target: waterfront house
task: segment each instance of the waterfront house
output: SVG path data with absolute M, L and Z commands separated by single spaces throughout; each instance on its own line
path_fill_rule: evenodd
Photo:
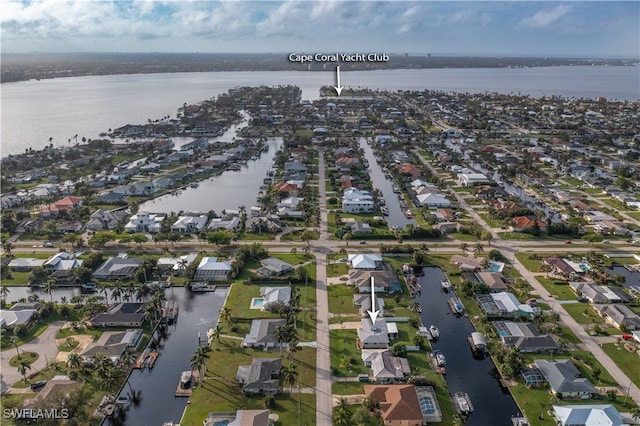
M 426 424 L 416 389 L 413 385 L 364 385 L 364 396 L 372 401 L 380 404 L 381 415 L 385 426 L 413 426 Z
M 234 426 L 273 426 L 273 423 L 269 420 L 270 410 L 238 410 L 235 412 L 210 412 L 204 421 L 202 426 L 217 426 L 221 425 Z
M 484 284 L 488 287 L 491 292 L 500 292 L 505 290 L 508 288 L 506 280 L 504 276 L 501 272 L 481 271 L 483 272 L 475 272 L 474 274 L 477 279 L 480 283 Z
M 28 258 L 13 258 L 8 265 L 11 270 L 17 272 L 30 272 L 33 268 L 40 267 L 44 265 L 45 261 L 44 259 Z
M 362 349 L 387 349 L 390 340 L 397 339 L 399 334 L 396 323 L 388 323 L 385 318 L 378 317 L 374 326 L 369 318 L 363 318 L 361 321 L 362 326 L 357 330 L 358 346 Z
M 447 208 L 452 206 L 452 202 L 444 195 L 439 193 L 428 192 L 419 194 L 416 197 L 418 203 L 421 207 L 425 207 L 429 209 L 443 208 Z
M 274 257 L 268 257 L 260 261 L 262 267 L 256 271 L 262 275 L 269 276 L 279 276 L 293 271 L 294 270 L 293 266 L 282 260 Z
M 458 184 L 465 187 L 470 187 L 483 184 L 489 183 L 491 181 L 485 175 L 481 173 L 471 172 L 458 173 L 457 178 Z
M 190 254 L 177 257 L 162 257 L 157 260 L 157 268 L 159 273 L 162 274 L 170 273 L 178 275 L 184 275 L 186 269 L 189 265 L 195 261 L 197 257 L 197 253 L 190 253 Z
M 610 304 L 604 305 L 600 304 L 592 305 L 602 318 L 608 322 L 613 324 L 620 329 L 623 325 L 628 330 L 640 330 L 640 316 L 628 307 L 629 306 L 618 304 Z
M 345 190 L 342 199 L 342 209 L 344 213 L 370 213 L 376 210 L 376 207 L 372 197 L 368 191 L 361 191 L 353 187 Z
M 385 269 L 381 270 L 353 270 L 349 272 L 349 283 L 357 288 L 359 293 L 371 293 L 371 281 L 373 278 L 375 287 L 374 288 L 375 292 L 390 294 L 396 293 L 402 291 L 402 286 L 400 281 L 396 274 L 390 266 L 385 264 Z
M 374 381 L 381 383 L 393 383 L 406 381 L 411 372 L 409 362 L 407 358 L 397 357 L 393 356 L 390 350 L 383 350 L 377 352 L 370 360 L 370 364 Z
M 493 321 L 492 324 L 496 330 L 499 337 L 503 345 L 507 348 L 515 348 L 522 353 L 551 353 L 559 351 L 560 347 L 553 338 L 553 337 L 547 334 L 541 334 L 532 323 L 527 323 L 504 321 Z
M 557 422 L 558 426 L 628 426 L 634 424 L 638 424 L 632 419 L 624 418 L 616 409 L 613 405 L 608 404 L 604 405 L 553 405 L 552 412 Z
M 110 191 L 103 193 L 94 198 L 93 203 L 101 205 L 108 205 L 119 204 L 123 203 L 127 197 L 125 194 Z
M 219 218 L 212 218 L 207 227 L 207 229 L 214 229 L 212 230 L 221 229 L 226 230 L 232 232 L 236 232 L 240 224 L 240 219 L 238 215 L 233 214 L 229 214 L 227 211 L 226 214 Z
M 171 227 L 171 231 L 183 234 L 194 233 L 200 233 L 204 229 L 207 224 L 208 220 L 208 215 L 182 215 L 175 221 Z
M 73 390 L 82 386 L 84 382 L 77 380 L 71 380 L 68 376 L 56 375 L 49 379 L 33 398 L 28 398 L 23 401 L 19 408 L 22 421 L 38 423 L 41 422 L 44 415 L 55 415 L 62 416 L 66 409 L 62 409 L 42 408 L 45 407 L 52 407 L 57 406 L 62 396 L 67 395 Z
M 44 268 L 50 275 L 59 279 L 62 278 L 69 278 L 73 276 L 73 271 L 81 266 L 84 260 L 78 258 L 75 253 L 63 252 L 59 252 L 48 259 L 44 264 Z
M 107 311 L 103 313 L 100 313 L 89 319 L 89 323 L 95 327 L 141 327 L 144 320 L 144 309 L 147 304 L 146 302 L 128 302 L 124 303 L 119 303 L 111 305 Z
M 540 313 L 539 307 L 533 307 L 527 304 L 521 304 L 513 294 L 508 292 L 497 292 L 499 293 L 481 294 L 477 294 L 475 297 L 478 304 L 482 309 L 486 317 L 491 318 L 517 318 L 522 317 L 531 318 Z
M 579 377 L 580 373 L 579 371 L 570 359 L 559 359 L 553 360 L 539 359 L 534 361 L 536 368 L 538 368 L 549 384 L 550 391 L 557 397 L 564 399 L 568 398 L 585 399 L 589 399 L 598 392 L 588 379 Z
M 111 257 L 103 262 L 93 274 L 93 278 L 104 280 L 127 280 L 132 278 L 142 262 L 142 259 L 133 258 L 129 258 L 126 256 Z
M 277 233 L 282 232 L 283 225 L 278 216 L 272 215 L 261 215 L 262 213 L 260 215 L 251 217 L 246 220 L 245 225 L 247 232 L 252 233 L 260 234 L 265 233 Z M 252 214 L 254 211 L 252 209 Z
M 42 307 L 42 303 L 38 302 L 20 302 L 14 304 L 10 309 L 6 310 L 4 309 L 0 310 L 0 327 L 5 328 L 12 328 L 18 325 L 26 325 L 30 323 L 33 316 Z
M 291 287 L 287 286 L 283 286 L 279 287 L 260 287 L 260 295 L 263 299 L 263 310 L 268 304 L 280 302 L 285 304 L 289 303 L 291 296 Z
M 511 219 L 510 231 L 518 232 L 522 232 L 535 229 L 536 225 L 541 232 L 546 231 L 546 223 L 536 218 L 531 218 L 527 216 L 516 216 Z
M 245 336 L 242 342 L 242 346 L 266 350 L 271 349 L 288 346 L 287 342 L 278 342 L 276 338 L 276 328 L 279 326 L 286 326 L 286 319 L 254 319 L 251 323 L 250 331 Z
M 482 264 L 476 259 L 472 257 L 469 257 L 457 255 L 453 255 L 450 259 L 450 263 L 458 266 L 462 270 L 478 270 L 482 268 Z
M 349 254 L 348 257 L 348 261 L 351 265 L 353 269 L 360 270 L 384 270 L 384 263 L 381 255 L 377 254 Z
M 81 355 L 85 360 L 100 353 L 107 355 L 116 365 L 123 353 L 129 348 L 136 349 L 143 336 L 142 329 L 137 329 L 128 329 L 124 331 L 120 331 L 104 332 L 96 342 L 89 343 Z
M 248 394 L 272 395 L 276 394 L 281 390 L 279 377 L 282 366 L 281 358 L 253 358 L 250 365 L 242 365 L 238 367 L 236 379 L 241 386 L 243 391 Z
M 409 163 L 399 163 L 401 164 L 396 164 L 396 168 L 400 175 L 411 178 L 413 180 L 422 176 L 422 172 L 419 167 Z
M 195 274 L 194 280 L 199 281 L 223 281 L 228 279 L 232 270 L 231 261 L 225 261 L 219 262 L 217 257 L 203 257 L 200 262 Z
M 157 233 L 161 231 L 163 221 L 167 215 L 164 213 L 152 213 L 140 212 L 132 216 L 124 227 L 124 230 L 129 233 L 142 232 Z

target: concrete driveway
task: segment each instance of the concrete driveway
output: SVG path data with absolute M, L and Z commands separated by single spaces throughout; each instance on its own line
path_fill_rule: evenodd
M 47 360 L 53 362 L 59 352 L 56 343 L 56 335 L 66 322 L 62 321 L 56 321 L 49 326 L 41 335 L 29 342 L 17 347 L 20 352 L 36 352 L 41 356 L 31 365 L 31 369 L 27 371 L 27 376 L 42 370 L 46 367 Z M 15 348 L 8 348 L 0 353 L 0 364 L 1 392 L 5 393 L 9 387 L 23 379 L 17 368 L 9 365 L 9 360 L 17 354 Z

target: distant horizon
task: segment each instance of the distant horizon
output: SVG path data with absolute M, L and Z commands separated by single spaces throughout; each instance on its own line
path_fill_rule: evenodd
M 376 51 L 380 53 L 386 53 L 393 56 L 426 57 L 430 55 L 434 57 L 467 58 L 522 58 L 541 59 L 545 58 L 562 59 L 609 60 L 607 59 L 630 60 L 640 60 L 640 54 L 633 56 L 616 55 L 600 56 L 585 54 L 559 55 L 551 54 L 533 54 L 527 55 L 523 54 L 503 53 L 453 53 L 431 52 L 424 53 L 408 52 Z M 58 55 L 108 55 L 112 54 L 123 55 L 240 55 L 260 55 L 285 56 L 293 52 L 287 51 L 278 52 L 232 51 L 207 52 L 193 51 L 186 51 L 182 52 L 174 51 L 67 51 L 45 52 L 34 51 L 32 52 L 17 52 L 9 51 L 7 52 L 0 52 L 0 55 L 28 55 L 35 56 Z M 336 53 L 354 53 L 351 51 L 345 51 L 339 50 L 321 50 L 310 52 L 305 52 L 301 51 L 296 53 L 308 54 L 323 53 L 321 54 Z M 365 51 L 369 54 L 374 52 Z

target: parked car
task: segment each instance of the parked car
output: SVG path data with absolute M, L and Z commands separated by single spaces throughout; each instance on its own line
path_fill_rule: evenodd
M 52 242 L 46 241 L 48 242 L 46 242 L 42 245 L 47 248 L 51 248 L 54 247 Z
M 368 374 L 359 374 L 358 377 L 358 381 L 363 382 L 367 382 L 369 381 L 369 377 Z
M 572 244 L 572 241 L 570 240 L 565 240 L 564 243 L 567 244 Z
M 628 341 L 633 340 L 633 335 L 629 334 L 623 334 L 622 337 L 622 339 Z
M 30 387 L 33 391 L 34 390 L 41 388 L 45 386 L 47 382 L 47 380 L 41 380 L 31 384 Z
M 361 241 L 358 243 L 363 245 L 368 243 L 365 241 Z

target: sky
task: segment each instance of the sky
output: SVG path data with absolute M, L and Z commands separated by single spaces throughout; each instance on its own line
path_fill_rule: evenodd
M 186 52 L 228 53 L 232 52 L 273 53 L 314 53 L 318 52 L 363 53 L 375 52 L 444 55 L 564 56 L 577 57 L 640 57 L 640 5 L 639 1 L 450 1 L 251 1 L 131 0 L 100 1 L 94 0 L 0 0 L 0 44 L 2 53 L 61 52 Z

